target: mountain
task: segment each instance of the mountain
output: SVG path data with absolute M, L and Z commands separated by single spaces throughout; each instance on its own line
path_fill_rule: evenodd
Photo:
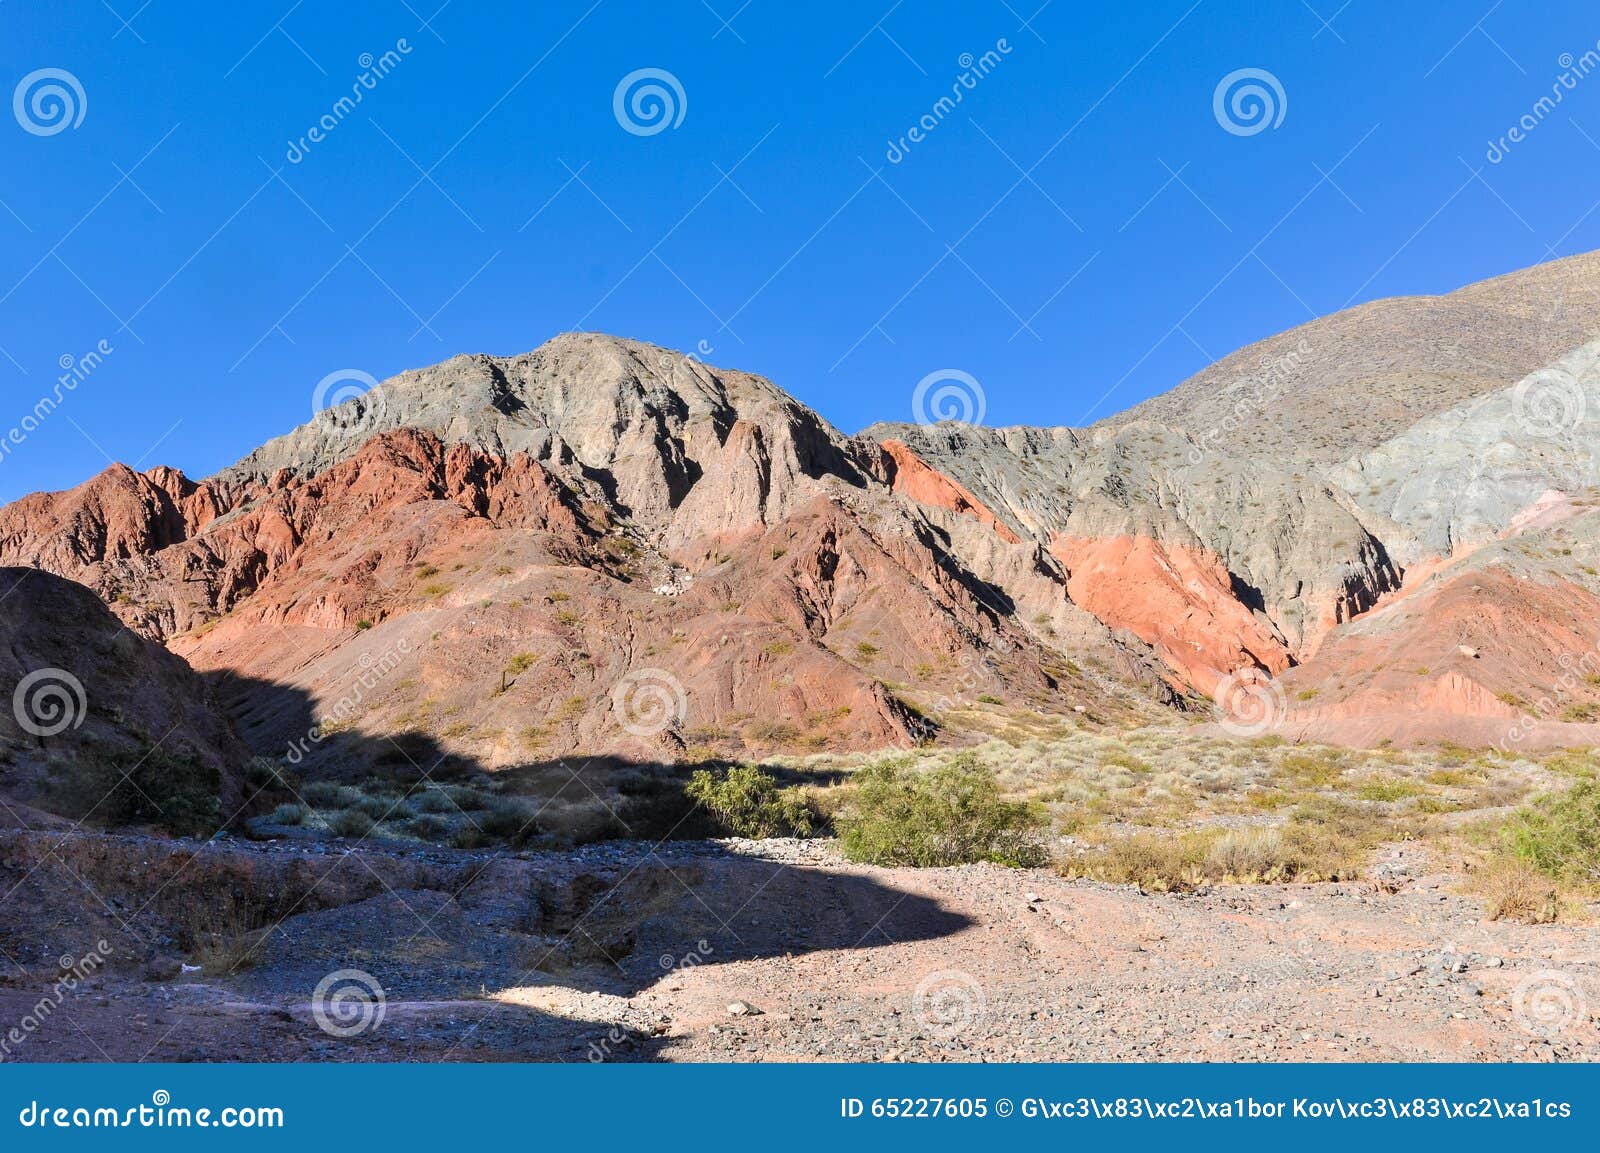
M 251 797 L 241 773 L 250 756 L 221 715 L 207 685 L 181 658 L 126 628 L 93 593 L 73 582 L 34 568 L 0 568 L 0 681 L 11 695 L 11 708 L 0 711 L 0 825 L 32 827 L 54 823 L 38 810 L 93 824 L 140 822 L 182 833 L 210 833 L 249 810 Z
M 371 758 L 447 757 L 494 769 L 596 756 L 672 760 L 849 750 L 1158 720 L 1261 680 L 1282 732 L 1356 741 L 1458 739 L 1592 741 L 1591 683 L 1565 675 L 1596 643 L 1593 498 L 1600 481 L 1600 344 L 1583 343 L 1600 304 L 1600 258 L 1584 256 L 1440 296 L 1366 304 L 1239 352 L 1167 395 L 1089 429 L 882 424 L 848 437 L 767 380 L 633 340 L 567 333 L 520 357 L 464 356 L 394 377 L 204 479 L 114 466 L 69 492 L 32 495 L 0 511 L 0 563 L 41 568 L 92 588 L 128 627 L 210 675 L 241 734 L 256 752 L 349 773 Z M 1267 363 L 1277 376 L 1240 380 L 1240 368 Z
M 1224 357 L 1172 390 L 1099 422 L 1103 429 L 1145 420 L 1185 429 L 1203 446 L 1319 466 L 1331 465 L 1377 447 L 1424 418 L 1516 382 L 1577 347 L 1600 337 L 1600 253 L 1590 253 L 1538 265 L 1436 297 L 1405 297 L 1380 300 L 1323 317 Z
M 110 469 L 69 493 L 33 495 L 0 512 L 0 557 L 58 572 L 93 587 L 134 628 L 236 685 L 280 685 L 288 695 L 249 691 L 230 700 L 244 736 L 263 754 L 308 744 L 297 696 L 314 701 L 319 718 L 369 734 L 425 734 L 450 753 L 492 768 L 583 754 L 666 757 L 907 746 L 941 730 L 945 713 L 985 695 L 1022 707 L 1110 718 L 1147 715 L 1168 689 L 1152 656 L 1024 573 L 1033 556 L 971 562 L 936 515 L 894 493 L 892 459 L 875 443 L 846 437 L 762 378 L 714 369 L 650 346 L 598 335 L 566 335 L 521 358 L 462 357 L 394 379 L 197 483 L 170 472 Z M 1037 638 L 1013 599 L 978 568 L 1017 568 L 1017 582 L 1094 661 L 1079 666 Z M 334 756 L 320 739 L 305 754 Z

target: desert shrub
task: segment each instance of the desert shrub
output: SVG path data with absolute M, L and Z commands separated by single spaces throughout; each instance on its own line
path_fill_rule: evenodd
M 307 810 L 304 806 L 293 803 L 285 803 L 277 806 L 270 814 L 269 819 L 271 824 L 292 826 L 302 824 L 307 816 Z
M 1206 850 L 1205 863 L 1209 870 L 1225 876 L 1240 877 L 1264 876 L 1280 866 L 1285 856 L 1285 836 L 1278 828 L 1251 828 L 1227 831 L 1216 838 Z
M 530 804 L 518 800 L 497 798 L 491 801 L 488 807 L 482 814 L 471 819 L 487 837 L 520 844 L 539 833 L 534 818 L 537 810 Z
M 244 780 L 253 790 L 280 788 L 285 785 L 282 768 L 278 762 L 263 756 L 254 756 L 246 764 L 243 771 Z
M 447 792 L 437 789 L 428 789 L 417 794 L 413 799 L 413 806 L 419 812 L 425 814 L 444 814 L 456 812 L 458 807 Z
M 853 779 L 852 795 L 835 818 L 845 856 L 860 862 L 885 865 L 940 866 L 984 861 L 1018 867 L 1041 865 L 1047 857 L 1038 835 L 1045 819 L 1035 806 L 1002 798 L 997 780 L 970 754 L 960 754 L 945 765 L 923 773 L 904 760 L 884 761 L 860 770 Z
M 393 800 L 375 796 L 363 796 L 350 807 L 366 815 L 376 822 L 392 815 L 402 817 L 406 815 L 405 810 Z
M 814 829 L 813 815 L 804 800 L 792 790 L 782 788 L 773 776 L 753 765 L 733 766 L 721 773 L 706 769 L 697 770 L 685 787 L 686 796 L 703 806 L 728 832 L 741 837 L 809 836 Z
M 1062 871 L 1070 877 L 1085 877 L 1117 884 L 1133 884 L 1156 892 L 1180 892 L 1189 891 L 1205 883 L 1206 877 L 1202 867 L 1210 838 L 1197 834 L 1172 835 L 1149 833 L 1138 833 L 1108 841 L 1095 851 L 1066 865 Z
M 1484 898 L 1488 917 L 1492 920 L 1514 920 L 1537 924 L 1555 921 L 1559 913 L 1560 900 L 1558 891 L 1552 879 L 1527 862 L 1508 855 L 1500 855 L 1493 858 L 1473 877 L 1472 888 Z
M 1143 833 L 1107 840 L 1092 852 L 1063 866 L 1064 873 L 1113 883 L 1132 884 L 1157 892 L 1186 892 L 1209 883 L 1245 883 L 1314 882 L 1347 880 L 1359 875 L 1372 848 L 1383 839 L 1389 827 L 1352 806 L 1320 800 L 1299 805 L 1283 826 L 1225 831 L 1194 831 L 1181 834 Z
M 188 757 L 173 755 L 154 748 L 117 754 L 88 752 L 71 761 L 54 766 L 45 788 L 47 806 L 68 816 L 106 826 L 137 824 L 155 825 L 178 835 L 209 836 L 220 827 L 220 773 Z
M 317 781 L 307 784 L 301 791 L 301 795 L 308 804 L 321 808 L 343 808 L 355 803 L 360 797 L 359 792 L 353 788 L 326 781 Z
M 1577 882 L 1600 882 L 1600 784 L 1592 780 L 1582 780 L 1564 793 L 1541 796 L 1512 814 L 1502 831 L 1502 838 L 1511 855 L 1551 878 Z
M 229 975 L 253 967 L 258 961 L 270 930 L 261 927 L 266 911 L 248 892 L 224 891 L 208 894 L 205 903 L 187 906 L 178 926 L 178 944 L 209 976 Z
M 424 813 L 409 820 L 404 826 L 405 831 L 411 835 L 426 841 L 439 841 L 449 833 L 451 828 L 450 824 L 441 817 L 430 813 Z
M 1356 795 L 1364 800 L 1383 803 L 1388 803 L 1403 800 L 1419 795 L 1423 790 L 1419 785 L 1412 781 L 1401 778 L 1385 777 L 1372 779 L 1361 783 L 1355 788 Z
M 746 725 L 741 733 L 745 739 L 761 744 L 776 745 L 788 745 L 798 740 L 801 734 L 796 725 L 780 720 L 757 720 Z
M 337 812 L 329 819 L 328 828 L 335 836 L 360 838 L 369 835 L 377 825 L 374 819 L 359 809 L 352 808 Z
M 450 843 L 454 848 L 468 850 L 484 848 L 494 843 L 494 839 L 481 830 L 468 823 L 457 826 L 451 837 Z

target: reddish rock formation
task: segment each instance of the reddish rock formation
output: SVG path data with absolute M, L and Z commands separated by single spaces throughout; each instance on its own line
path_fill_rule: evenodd
M 1290 658 L 1285 642 L 1235 598 L 1228 572 L 1218 558 L 1200 549 L 1166 544 L 1147 537 L 1083 538 L 1054 534 L 1049 549 L 1067 570 L 1067 589 L 1073 600 L 1112 627 L 1126 629 L 1151 645 L 1185 682 L 1209 695 L 1224 676 L 1241 667 L 1259 667 L 1275 674 L 1289 668 Z
M 887 439 L 882 442 L 889 481 L 895 491 L 915 501 L 974 517 L 1008 543 L 1019 543 L 1018 536 L 962 485 L 934 469 L 901 440 Z

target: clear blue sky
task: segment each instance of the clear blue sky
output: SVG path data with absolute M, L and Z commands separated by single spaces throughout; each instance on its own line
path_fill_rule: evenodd
M 1524 0 L 1453 2 L 1163 0 L 1098 6 L 1037 0 L 791 4 L 765 0 L 479 2 L 235 0 L 214 17 L 178 0 L 5 0 L 0 5 L 1 96 L 41 67 L 69 71 L 85 94 L 81 122 L 45 136 L 0 113 L 0 431 L 11 427 L 54 387 L 59 362 L 108 341 L 114 351 L 41 425 L 0 455 L 0 499 L 76 483 L 114 458 L 205 475 L 309 417 L 316 383 L 339 368 L 385 376 L 465 351 L 517 354 L 573 326 L 710 351 L 708 361 L 765 373 L 849 432 L 877 419 L 910 419 L 913 387 L 930 371 L 958 367 L 982 383 L 989 423 L 1078 423 L 1136 403 L 1246 343 L 1362 299 L 1436 291 L 1600 245 L 1600 75 L 1587 76 L 1497 165 L 1484 155 L 1600 36 L 1592 3 Z M 1250 136 L 1224 131 L 1213 111 L 1217 82 L 1242 67 L 1272 72 L 1287 97 L 1282 123 Z M 670 71 L 686 95 L 681 122 L 649 136 L 624 131 L 613 111 L 618 81 L 641 67 Z M 1004 38 L 1009 48 L 948 115 L 932 112 L 964 68 Z M 373 54 L 408 46 L 349 114 L 332 113 Z M 937 125 L 892 164 L 885 151 L 927 113 Z M 292 164 L 285 153 L 327 113 L 337 124 Z

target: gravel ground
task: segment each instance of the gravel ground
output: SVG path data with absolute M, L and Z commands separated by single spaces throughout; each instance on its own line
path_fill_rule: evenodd
M 479 858 L 460 891 L 389 891 L 353 904 L 289 918 L 271 934 L 253 966 L 228 974 L 110 970 L 69 993 L 13 1054 L 23 1060 L 317 1060 L 1054 1061 L 1592 1060 L 1600 1056 L 1600 929 L 1591 923 L 1532 926 L 1484 920 L 1480 905 L 1415 847 L 1391 848 L 1377 867 L 1386 884 L 1221 887 L 1180 897 L 988 866 L 919 870 L 851 866 L 820 841 L 614 843 L 516 861 Z M 313 990 L 338 969 L 356 969 L 384 987 L 380 1020 L 375 995 L 357 996 L 344 1020 Z M 19 970 L 0 981 L 0 1021 L 22 1020 L 46 989 Z

